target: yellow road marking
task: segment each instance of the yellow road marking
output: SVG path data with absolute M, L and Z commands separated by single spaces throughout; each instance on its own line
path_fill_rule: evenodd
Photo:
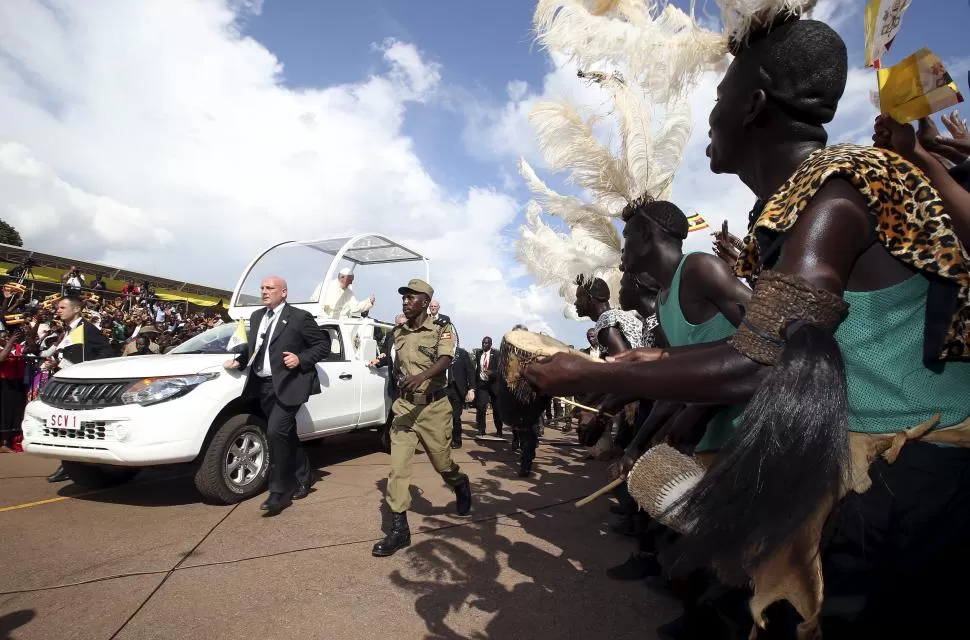
M 4 507 L 0 507 L 0 512 L 4 512 L 33 507 L 35 506 L 67 500 L 75 496 L 61 496 L 59 497 L 51 498 L 27 503 Z
M 85 497 L 105 492 L 119 487 L 105 487 L 107 488 L 93 490 L 82 492 L 69 496 L 61 496 L 10 506 L 0 507 L 0 513 L 54 503 L 71 499 Z M 142 486 L 154 483 L 184 478 L 192 474 L 180 474 L 180 475 L 158 478 L 154 478 L 127 485 L 121 485 L 131 487 Z

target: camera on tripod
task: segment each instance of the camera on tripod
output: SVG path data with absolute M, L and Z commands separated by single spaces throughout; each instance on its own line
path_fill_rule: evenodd
M 16 279 L 21 281 L 29 275 L 32 279 L 32 268 L 37 265 L 32 258 L 28 257 L 23 260 L 15 267 L 9 271 L 8 276 L 12 279 Z

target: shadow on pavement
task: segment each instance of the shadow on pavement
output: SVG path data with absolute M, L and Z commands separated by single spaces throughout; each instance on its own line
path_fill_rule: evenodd
M 584 487 L 598 484 L 600 466 L 584 461 L 582 449 L 556 448 L 554 458 L 540 449 L 541 461 L 537 461 L 536 472 L 520 491 L 503 490 L 516 475 L 517 465 L 514 460 L 489 469 L 486 476 L 473 481 L 475 523 L 455 528 L 453 519 L 439 517 L 450 513 L 454 505 L 434 505 L 415 500 L 412 510 L 426 517 L 424 524 L 432 530 L 431 535 L 416 541 L 400 553 L 407 558 L 408 569 L 391 572 L 390 582 L 417 595 L 415 610 L 427 626 L 428 640 L 543 638 L 550 637 L 649 638 L 653 629 L 670 616 L 658 608 L 655 621 L 646 611 L 647 596 L 641 583 L 624 587 L 605 578 L 604 567 L 622 561 L 623 557 L 615 557 L 617 541 L 604 545 L 599 533 L 606 525 L 602 507 L 574 508 L 578 479 L 585 479 Z M 490 620 L 480 629 L 469 633 L 451 625 L 449 615 L 467 607 L 488 614 Z M 635 608 L 643 624 L 630 629 L 631 608 Z M 438 527 L 450 527 L 438 534 L 432 531 Z M 535 543 L 523 541 L 522 537 L 536 539 Z
M 9 635 L 16 629 L 25 625 L 31 621 L 36 617 L 35 611 L 31 609 L 24 609 L 5 614 L 0 616 L 0 640 L 12 640 L 13 636 Z
M 202 503 L 203 499 L 193 484 L 193 468 L 186 464 L 164 469 L 145 469 L 129 484 L 97 490 L 87 489 L 70 482 L 58 489 L 57 495 L 87 501 L 147 507 L 168 507 Z M 325 467 L 343 463 L 381 451 L 377 435 L 369 430 L 343 434 L 304 443 L 313 467 L 317 469 L 321 480 L 330 474 Z

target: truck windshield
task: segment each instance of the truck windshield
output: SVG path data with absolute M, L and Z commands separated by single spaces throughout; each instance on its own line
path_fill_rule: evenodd
M 236 329 L 236 323 L 230 322 L 210 329 L 192 338 L 172 349 L 169 353 L 174 354 L 201 353 L 227 353 L 227 344 L 230 338 Z

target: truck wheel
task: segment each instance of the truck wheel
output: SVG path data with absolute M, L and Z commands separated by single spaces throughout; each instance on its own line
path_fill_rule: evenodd
M 62 461 L 63 468 L 67 472 L 74 483 L 85 488 L 95 489 L 111 487 L 127 483 L 139 473 L 140 469 L 134 468 L 90 464 L 74 461 Z
M 270 462 L 269 447 L 265 429 L 265 421 L 255 414 L 241 414 L 228 419 L 220 426 L 211 440 L 195 475 L 194 481 L 198 490 L 207 501 L 225 504 L 234 504 L 245 500 L 262 492 L 265 486 Z

